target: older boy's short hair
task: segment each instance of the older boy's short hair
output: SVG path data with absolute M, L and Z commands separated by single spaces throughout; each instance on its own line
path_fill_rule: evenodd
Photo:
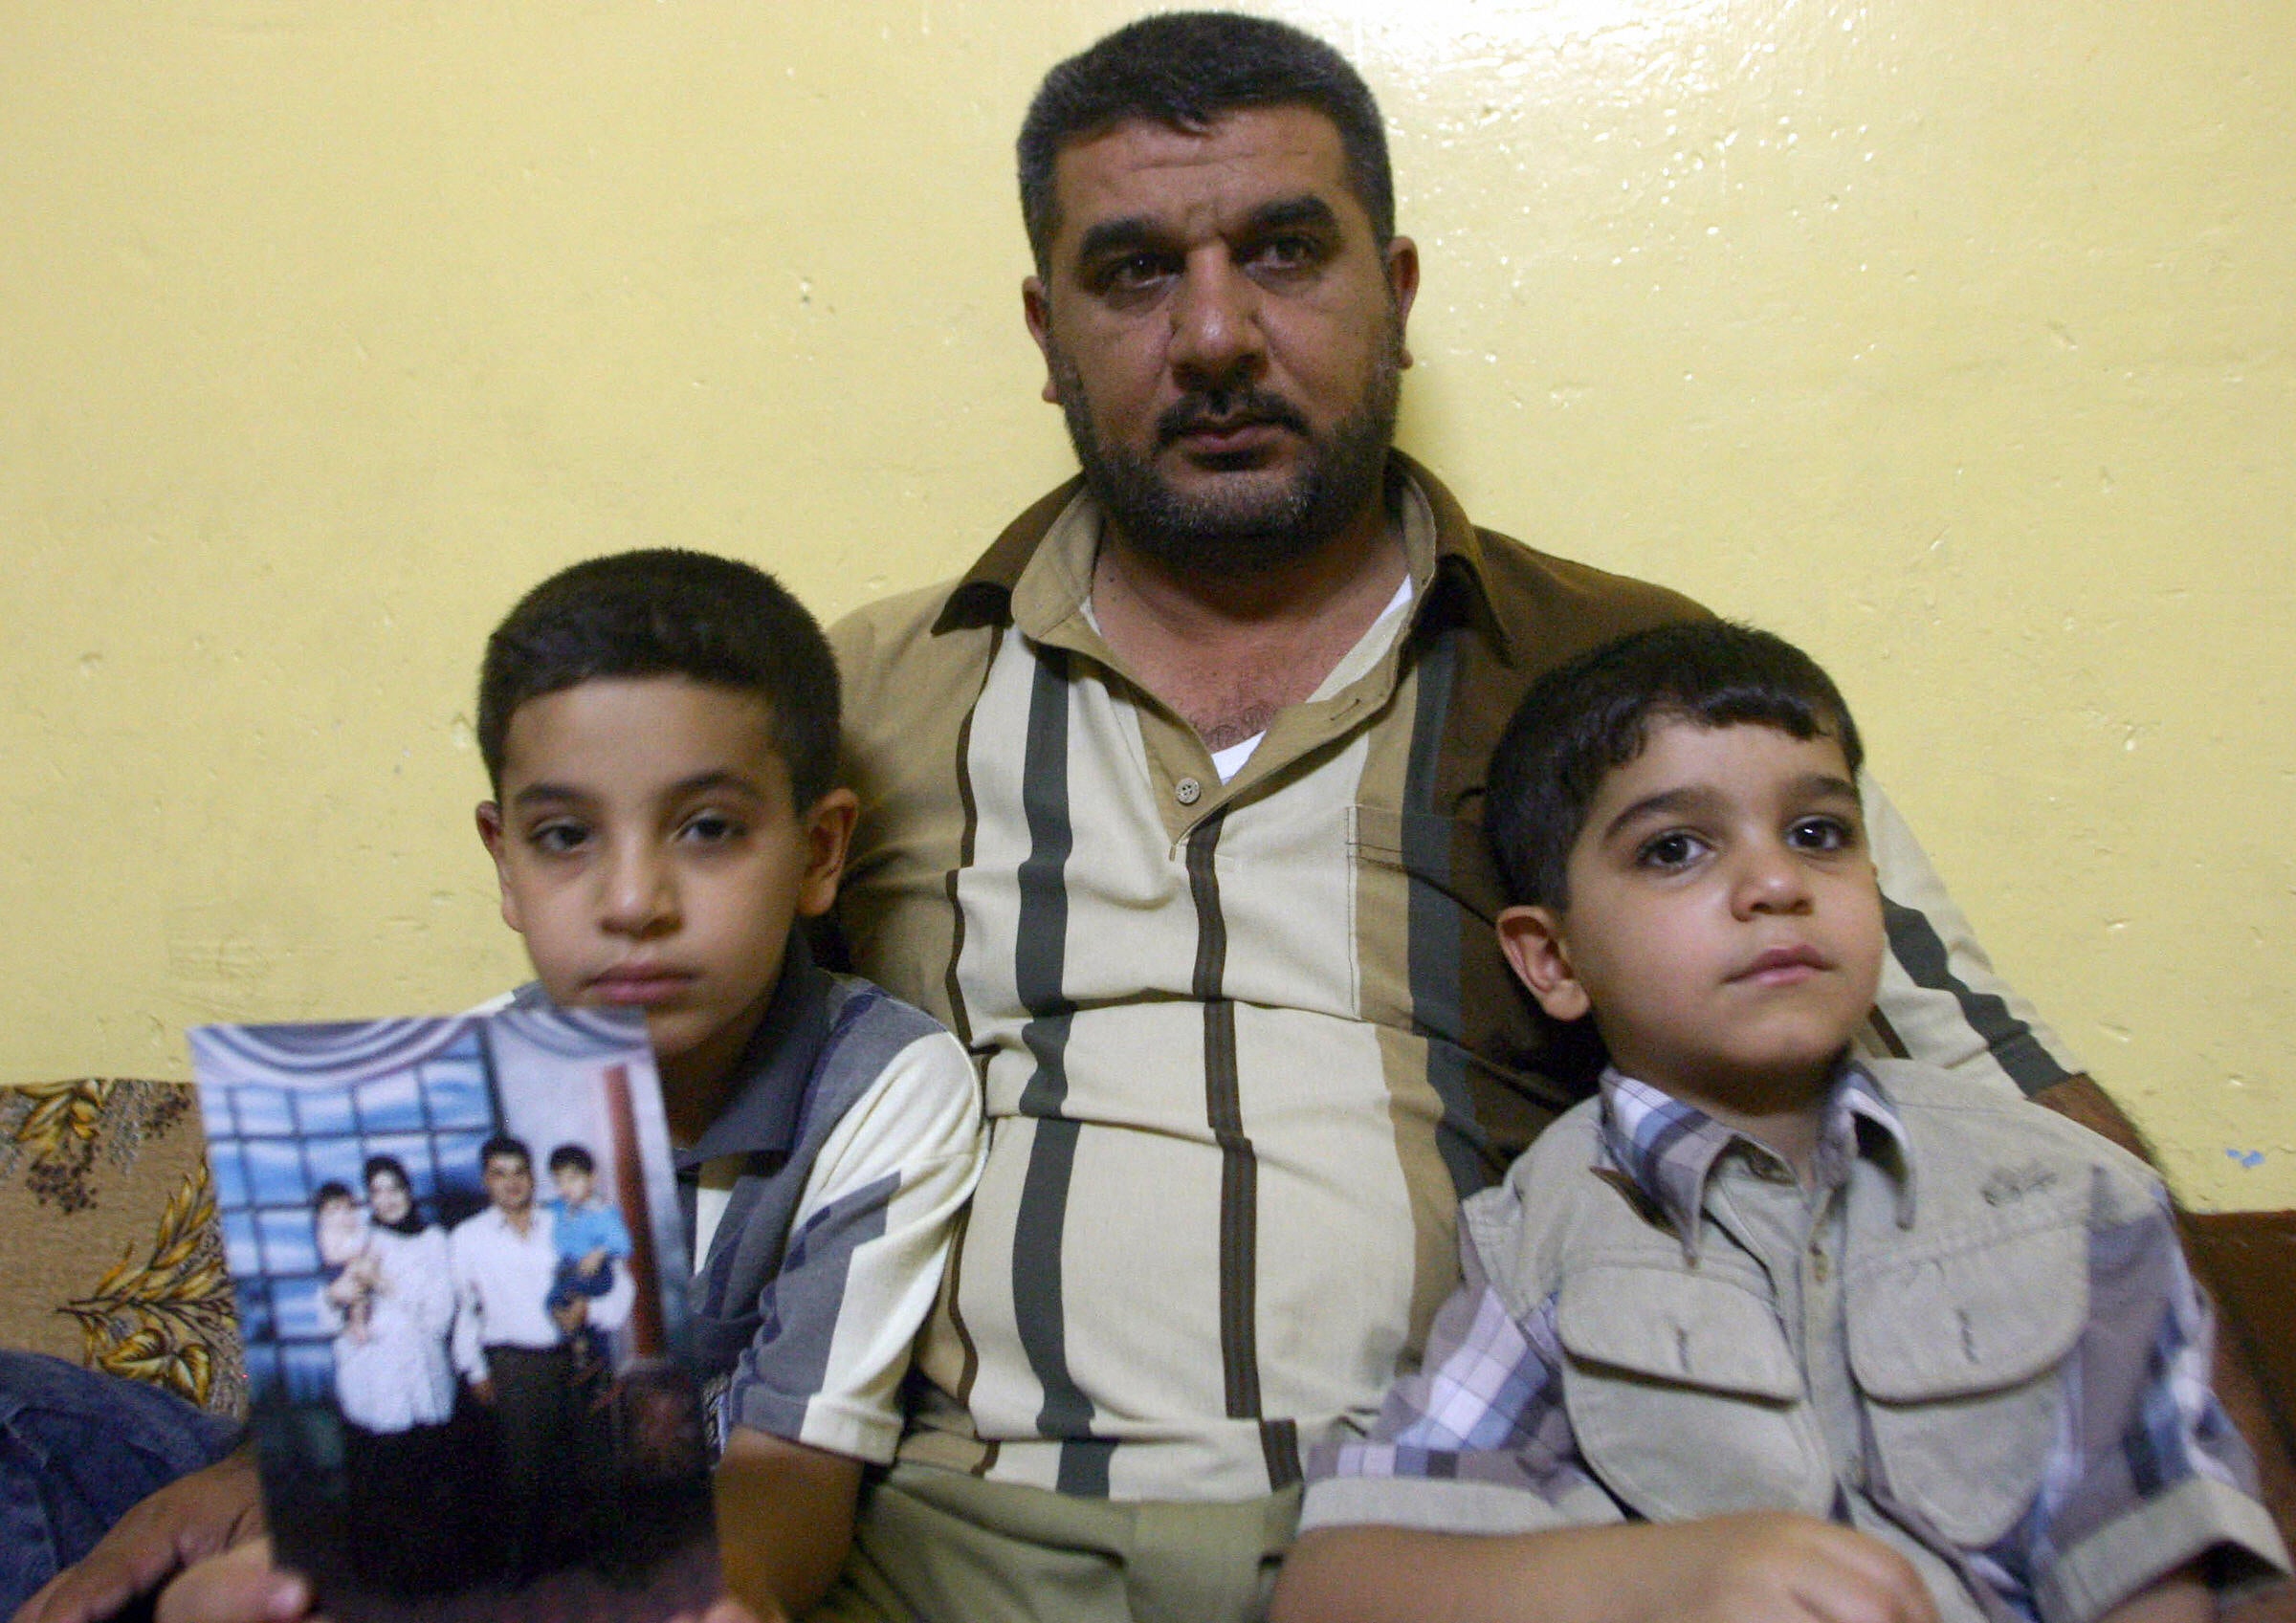
M 817 621 L 786 589 L 763 571 L 739 560 L 683 549 L 648 549 L 587 559 L 552 576 L 525 595 L 488 639 L 480 675 L 475 733 L 491 784 L 499 795 L 507 728 L 519 705 L 598 679 L 671 676 L 757 696 L 768 709 L 773 744 L 784 759 L 801 815 L 834 784 L 840 726 L 839 682 L 833 655 Z
M 1486 828 L 1511 904 L 1566 909 L 1568 859 L 1605 776 L 1640 756 L 1653 722 L 1681 719 L 1708 729 L 1741 724 L 1766 725 L 1805 740 L 1822 734 L 1836 740 L 1853 775 L 1863 761 L 1862 746 L 1848 708 L 1832 681 L 1810 657 L 1774 634 L 1729 622 L 1706 621 L 1659 626 L 1620 638 L 1548 672 L 1530 687 L 1494 753 L 1488 777 Z
M 1053 173 L 1060 149 L 1130 120 L 1143 120 L 1188 131 L 1202 130 L 1225 115 L 1247 109 L 1288 105 L 1307 107 L 1328 119 L 1339 133 L 1352 188 L 1370 217 L 1376 240 L 1382 248 L 1394 235 L 1393 186 L 1381 118 L 1371 91 L 1344 55 L 1311 34 L 1272 19 L 1222 11 L 1179 11 L 1151 15 L 1118 29 L 1048 72 L 1028 110 L 1016 145 L 1024 224 L 1040 274 L 1048 270 L 1057 218 Z
M 595 1168 L 593 1157 L 586 1148 L 579 1144 L 568 1142 L 557 1146 L 548 1156 L 547 1169 L 553 1175 L 568 1167 L 586 1174 L 594 1173 Z

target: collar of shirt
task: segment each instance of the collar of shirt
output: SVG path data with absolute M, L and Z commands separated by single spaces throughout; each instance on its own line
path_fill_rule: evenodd
M 796 1142 L 807 1083 L 829 1029 L 828 995 L 834 978 L 814 962 L 803 930 L 792 931 L 772 999 L 736 1065 L 742 1078 L 724 1109 L 692 1148 L 673 1151 L 674 1170 L 683 1174 L 710 1159 L 727 1155 L 791 1151 Z M 515 1007 L 548 1006 L 538 983 L 529 982 L 511 995 Z
M 1601 1145 L 1609 1162 L 1665 1219 L 1682 1240 L 1686 1257 L 1695 1261 L 1706 1185 L 1723 1151 L 1742 1141 L 1760 1156 L 1775 1158 L 1774 1152 L 1694 1107 L 1608 1066 L 1601 1078 Z M 1896 1222 L 1909 1227 L 1913 1218 L 1914 1173 L 1909 1137 L 1872 1072 L 1852 1058 L 1839 1067 L 1822 1110 L 1813 1168 L 1819 1189 L 1830 1190 L 1846 1183 L 1852 1162 L 1862 1154 L 1888 1172 L 1896 1187 Z
M 829 997 L 834 978 L 814 962 L 802 930 L 793 930 L 772 999 L 736 1066 L 741 1078 L 724 1108 L 691 1147 L 674 1151 L 673 1163 L 679 1175 L 690 1173 L 705 1162 L 724 1156 L 790 1151 L 797 1143 L 808 1084 L 830 1028 Z
M 1502 662 L 1512 663 L 1512 643 L 1488 597 L 1482 537 L 1453 496 L 1420 465 L 1400 451 L 1390 450 L 1388 475 L 1391 485 L 1405 485 L 1422 498 L 1432 528 L 1432 549 L 1426 560 L 1414 557 L 1412 567 L 1418 598 L 1412 629 L 1421 634 L 1452 624 L 1468 623 L 1490 640 Z M 960 627 L 1013 624 L 1016 617 L 1014 598 L 1030 564 L 1084 491 L 1080 475 L 1052 491 L 1019 515 L 952 588 L 933 627 L 937 634 Z M 1089 593 L 1089 555 L 1079 580 L 1068 583 L 1071 614 Z

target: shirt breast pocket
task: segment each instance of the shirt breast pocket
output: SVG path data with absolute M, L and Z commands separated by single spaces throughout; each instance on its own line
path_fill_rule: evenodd
M 1710 1272 L 1677 1272 L 1646 1265 L 1590 1265 L 1567 1275 L 1557 1299 L 1557 1334 L 1565 1352 L 1564 1400 L 1580 1452 L 1604 1483 L 1638 1513 L 1652 1520 L 1682 1520 L 1757 1509 L 1791 1509 L 1823 1517 L 1832 1504 L 1833 1476 L 1805 1402 L 1803 1379 L 1757 1277 L 1734 1278 L 1709 1260 Z
M 1894 1496 L 1924 1514 L 1943 1536 L 1965 1548 L 1986 1548 L 2007 1533 L 2035 1498 L 2066 1415 L 2061 1368 L 2086 1325 L 2088 1305 L 2086 1212 L 2073 1203 L 2032 1213 L 2016 1232 L 1965 1235 L 1914 1254 L 1882 1258 L 1851 1267 L 1844 1281 L 1850 1366 L 1865 1401 L 1881 1473 Z
M 1458 1008 L 1461 954 L 1488 952 L 1496 958 L 1490 933 L 1492 910 L 1500 891 L 1482 826 L 1468 820 L 1358 803 L 1349 809 L 1348 844 L 1355 879 L 1354 929 L 1365 944 L 1358 1007 L 1362 1018 L 1383 1024 L 1418 1027 L 1447 1042 L 1465 1042 Z M 1414 987 L 1412 941 L 1420 942 L 1418 973 L 1448 987 L 1447 994 L 1430 983 Z

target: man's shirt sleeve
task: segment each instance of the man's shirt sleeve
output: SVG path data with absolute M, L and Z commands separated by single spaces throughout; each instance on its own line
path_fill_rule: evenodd
M 938 1030 L 902 1048 L 842 1119 L 824 1146 L 797 1206 L 782 1268 L 762 1293 L 761 1327 L 733 1371 L 724 1401 L 727 1421 L 877 1464 L 891 1461 L 903 1425 L 899 1394 L 914 1342 L 938 1294 L 958 1217 L 979 1175 L 985 1151 L 977 1077 L 970 1058 L 952 1035 Z
M 1556 1327 L 1556 1298 L 1549 1294 L 1527 1318 L 1517 1319 L 1492 1288 L 1471 1246 L 1464 1249 L 1466 1280 L 1437 1315 L 1421 1370 L 1393 1385 L 1368 1437 L 1340 1439 L 1318 1448 L 1312 1461 L 1301 1527 L 1377 1522 L 1452 1533 L 1506 1533 L 1623 1521 L 1623 1510 L 1585 1468 L 1562 1399 L 1562 1356 Z
M 2079 1063 L 2026 1001 L 2000 978 L 1908 825 L 1872 777 L 1860 774 L 1861 798 L 1883 896 L 1888 949 L 1870 1031 L 1860 1033 L 1860 1047 L 1871 1057 L 1905 1057 L 2030 1097 L 2080 1071 Z
M 2214 1335 L 2207 1305 L 2192 1282 L 2163 1192 L 2152 1212 L 2099 1229 L 2090 1236 L 2088 1321 L 2060 1374 L 2064 1402 L 2059 1433 L 2035 1502 L 2016 1527 L 1974 1565 L 2015 1604 L 2047 1623 L 2083 1623 L 2195 1558 L 2219 1551 L 2217 1577 L 2232 1583 L 2286 1568 L 2288 1556 L 2256 1493 L 2249 1452 L 2208 1384 Z
M 447 1239 L 456 1305 L 452 1332 L 453 1365 L 466 1380 L 476 1382 L 489 1377 L 481 1339 L 481 1309 L 471 1252 L 476 1235 L 468 1221 L 453 1230 Z

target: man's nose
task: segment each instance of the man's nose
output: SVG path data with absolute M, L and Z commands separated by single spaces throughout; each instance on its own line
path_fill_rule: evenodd
M 1260 322 L 1262 291 L 1223 251 L 1215 248 L 1198 252 L 1187 260 L 1171 306 L 1173 325 L 1170 358 L 1175 379 L 1186 387 L 1200 389 L 1255 383 L 1265 362 L 1265 336 Z
M 601 925 L 607 932 L 641 937 L 657 934 L 674 924 L 677 914 L 677 892 L 673 866 L 651 841 L 630 841 L 613 848 L 607 864 L 601 902 Z

